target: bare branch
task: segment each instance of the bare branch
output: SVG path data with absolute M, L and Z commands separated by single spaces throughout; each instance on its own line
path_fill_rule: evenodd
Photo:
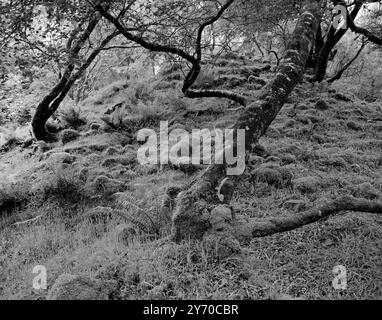
M 198 98 L 209 97 L 224 98 L 229 99 L 238 103 L 244 106 L 246 105 L 246 98 L 238 94 L 229 91 L 219 90 L 196 90 L 190 89 L 185 92 L 186 97 L 191 98 Z

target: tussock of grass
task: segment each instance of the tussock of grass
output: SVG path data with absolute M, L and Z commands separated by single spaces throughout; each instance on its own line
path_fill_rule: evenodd
M 59 117 L 63 127 L 66 128 L 71 128 L 76 130 L 83 126 L 87 124 L 87 120 L 86 119 L 82 114 L 81 110 L 78 108 L 72 106 L 65 109 L 60 112 L 60 116 Z

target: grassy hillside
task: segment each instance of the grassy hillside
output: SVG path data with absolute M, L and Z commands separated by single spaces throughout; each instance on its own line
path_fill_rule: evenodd
M 48 289 L 62 273 L 87 275 L 104 280 L 117 280 L 118 286 L 109 294 L 112 299 L 377 299 L 382 296 L 382 217 L 370 214 L 347 213 L 295 231 L 254 240 L 241 254 L 222 259 L 219 253 L 208 250 L 200 243 L 185 242 L 180 245 L 161 240 L 170 232 L 170 209 L 164 210 L 162 204 L 169 188 L 185 185 L 194 177 L 196 171 L 172 166 L 142 166 L 137 161 L 136 131 L 142 128 L 158 129 L 160 120 L 169 121 L 171 129 L 224 128 L 234 121 L 240 110 L 239 106 L 219 99 L 185 99 L 180 94 L 179 70 L 165 69 L 155 79 L 139 82 L 130 81 L 113 83 L 90 97 L 77 109 L 67 104 L 51 126 L 67 128 L 61 134 L 61 142 L 48 144 L 29 141 L 27 125 L 21 129 L 24 133 L 19 135 L 9 128 L 3 136 L 0 169 L 0 299 L 44 299 L 48 292 L 33 290 L 32 285 L 34 265 L 45 265 L 48 271 Z M 333 86 L 304 83 L 298 86 L 260 144 L 259 151 L 252 156 L 232 202 L 234 210 L 256 218 L 294 214 L 341 195 L 349 195 L 382 200 L 382 111 L 380 103 L 367 103 Z M 267 65 L 228 58 L 221 60 L 199 77 L 199 85 L 233 89 L 253 99 L 272 74 Z M 332 271 L 336 265 L 344 265 L 348 272 L 348 288 L 344 291 L 334 290 L 331 283 L 334 278 Z M 260 77 L 247 78 L 257 69 Z

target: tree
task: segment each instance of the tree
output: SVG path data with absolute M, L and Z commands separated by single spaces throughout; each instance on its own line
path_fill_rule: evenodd
M 343 0 L 333 0 L 333 6 L 341 6 L 346 9 L 347 14 L 345 27 L 338 30 L 336 26 L 333 22 L 335 16 L 331 16 L 327 33 L 323 34 L 322 29 L 323 20 L 318 31 L 316 44 L 313 50 L 313 63 L 315 70 L 315 74 L 312 80 L 314 82 L 320 82 L 325 79 L 328 62 L 331 53 L 334 48 L 347 32 L 349 30 L 359 34 L 366 34 L 374 40 L 369 39 L 371 42 L 378 43 L 378 37 L 372 38 L 375 36 L 365 29 L 356 27 L 354 21 L 359 14 L 364 4 L 371 3 L 376 3 L 380 0 L 358 0 L 354 1 L 350 4 L 348 4 Z M 349 8 L 353 9 L 349 13 Z
M 273 219 L 263 220 L 245 219 L 239 216 L 230 218 L 218 231 L 214 230 L 211 213 L 218 204 L 228 206 L 240 177 L 232 177 L 227 174 L 229 167 L 228 163 L 220 164 L 214 162 L 177 195 L 175 209 L 172 221 L 172 239 L 177 242 L 187 239 L 202 239 L 212 233 L 223 239 L 232 238 L 242 242 L 247 242 L 254 237 L 263 236 L 294 229 L 319 220 L 332 214 L 345 210 L 363 211 L 381 213 L 382 204 L 360 199 L 345 198 L 337 200 L 322 207 L 308 211 L 299 216 L 293 216 L 283 219 Z M 321 5 L 324 1 L 306 0 L 274 78 L 264 87 L 262 92 L 255 102 L 248 104 L 232 128 L 245 130 L 245 145 L 239 145 L 240 142 L 225 146 L 233 154 L 242 147 L 245 151 L 245 155 L 247 159 L 260 138 L 266 131 L 281 109 L 287 97 L 302 79 L 308 59 L 316 43 L 315 39 L 322 17 Z M 188 97 L 221 97 L 228 98 L 245 105 L 247 101 L 235 94 L 228 92 L 205 90 L 193 90 L 192 86 L 197 78 L 201 68 L 202 45 L 204 29 L 218 20 L 230 7 L 234 1 L 227 1 L 216 10 L 214 15 L 207 17 L 199 23 L 192 22 L 195 37 L 192 48 L 181 49 L 182 43 L 150 34 L 143 26 L 139 28 L 127 25 L 128 21 L 123 19 L 126 8 L 107 12 L 100 6 L 93 3 L 94 7 L 109 21 L 118 29 L 125 38 L 151 51 L 171 54 L 182 58 L 191 64 L 190 70 L 184 80 L 183 93 Z M 166 26 L 161 24 L 163 35 L 167 32 Z M 141 32 L 133 32 L 129 30 L 141 30 Z
M 117 37 L 118 32 L 112 30 L 106 25 L 102 23 L 102 17 L 85 2 L 75 0 L 69 1 L 44 1 L 31 0 L 27 1 L 5 1 L 0 7 L 3 18 L 0 22 L 5 31 L 2 37 L 2 46 L 0 52 L 7 52 L 11 48 L 21 53 L 19 60 L 20 69 L 29 70 L 28 66 L 24 65 L 24 61 L 40 64 L 55 64 L 59 81 L 37 106 L 32 122 L 33 132 L 37 140 L 51 140 L 56 138 L 46 130 L 46 121 L 53 115 L 78 79 L 83 75 L 86 70 L 113 39 Z M 104 1 L 98 2 L 108 11 L 108 4 Z M 94 35 L 96 30 L 103 35 L 99 39 Z

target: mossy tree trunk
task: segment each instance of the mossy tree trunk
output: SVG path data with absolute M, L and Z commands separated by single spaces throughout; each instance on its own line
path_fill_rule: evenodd
M 233 129 L 245 129 L 245 149 L 247 158 L 260 138 L 266 131 L 281 109 L 287 97 L 301 80 L 305 70 L 306 63 L 315 40 L 317 29 L 321 20 L 320 1 L 310 0 L 306 2 L 303 10 L 276 74 L 272 81 L 265 86 L 257 101 L 249 105 L 238 119 Z M 210 227 L 209 216 L 212 209 L 224 199 L 224 203 L 228 204 L 232 196 L 235 186 L 240 178 L 236 176 L 226 176 L 227 165 L 213 164 L 202 173 L 188 189 L 180 193 L 177 199 L 177 203 L 173 217 L 173 226 L 172 233 L 173 239 L 177 242 L 187 239 L 201 239 Z M 227 147 L 237 149 L 237 145 Z M 216 189 L 220 190 L 218 196 Z M 223 184 L 227 187 L 222 188 Z

